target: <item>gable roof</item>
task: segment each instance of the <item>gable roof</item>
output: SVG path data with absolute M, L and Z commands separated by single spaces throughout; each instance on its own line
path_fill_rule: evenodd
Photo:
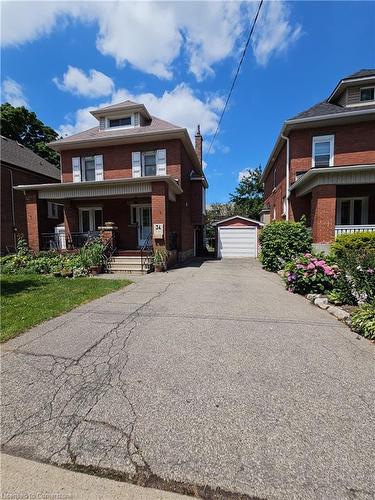
M 1 150 L 1 161 L 24 169 L 33 172 L 55 179 L 60 180 L 61 175 L 59 169 L 46 160 L 42 158 L 26 147 L 11 139 L 1 136 L 0 142 Z
M 216 226 L 221 224 L 222 223 L 227 222 L 234 219 L 241 219 L 245 221 L 252 222 L 260 225 L 261 226 L 265 225 L 261 222 L 256 220 L 241 216 L 237 215 L 235 215 L 212 223 L 212 226 Z

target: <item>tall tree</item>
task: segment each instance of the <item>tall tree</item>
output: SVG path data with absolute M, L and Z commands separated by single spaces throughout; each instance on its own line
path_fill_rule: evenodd
M 261 166 L 254 169 L 248 169 L 246 173 L 242 177 L 234 192 L 230 194 L 230 200 L 234 205 L 236 214 L 254 219 L 259 220 L 261 210 L 263 206 L 263 202 L 264 192 L 261 180 L 262 171 Z
M 15 107 L 8 103 L 3 103 L 0 108 L 1 134 L 6 137 L 15 140 L 26 147 L 30 149 L 40 156 L 59 168 L 60 163 L 58 154 L 45 144 L 57 139 L 59 135 L 51 128 L 38 119 L 36 114 L 28 110 L 24 107 Z

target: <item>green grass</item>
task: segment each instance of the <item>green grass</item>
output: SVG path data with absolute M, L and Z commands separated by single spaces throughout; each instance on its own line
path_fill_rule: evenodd
M 117 290 L 131 283 L 127 280 L 118 280 L 83 278 L 70 279 L 36 275 L 26 274 L 22 275 L 4 275 L 0 276 L 1 288 L 1 328 L 0 341 L 3 342 L 46 320 L 57 316 L 72 309 L 77 306 Z

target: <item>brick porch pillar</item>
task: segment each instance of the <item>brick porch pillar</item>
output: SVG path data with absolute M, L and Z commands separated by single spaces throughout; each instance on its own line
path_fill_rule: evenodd
M 70 241 L 70 237 L 71 233 L 79 231 L 79 219 L 78 210 L 71 201 L 64 201 L 64 216 L 65 236 L 68 241 Z
M 37 253 L 40 249 L 39 236 L 38 207 L 38 191 L 27 191 L 25 194 L 26 214 L 26 218 L 28 235 L 28 244 L 31 250 Z
M 336 185 L 320 185 L 312 189 L 311 210 L 311 222 L 313 233 L 313 243 L 329 243 L 333 241 L 335 236 L 336 206 Z
M 163 239 L 153 239 L 153 244 L 154 248 L 157 246 L 166 246 L 168 249 L 168 237 L 167 218 L 168 196 L 168 185 L 164 182 L 153 182 L 152 185 L 151 203 L 152 219 L 152 231 L 154 224 L 163 224 L 164 230 L 164 235 Z

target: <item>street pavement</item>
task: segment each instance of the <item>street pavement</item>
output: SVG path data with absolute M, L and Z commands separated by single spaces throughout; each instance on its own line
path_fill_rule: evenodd
M 265 272 L 254 259 L 198 262 L 166 273 L 154 273 L 137 279 L 134 284 L 49 321 L 4 344 L 2 350 L 2 450 L 6 453 L 150 487 L 209 498 L 314 499 L 375 499 L 374 457 L 375 373 L 374 345 L 350 331 L 346 326 L 302 297 L 286 292 L 278 276 Z

